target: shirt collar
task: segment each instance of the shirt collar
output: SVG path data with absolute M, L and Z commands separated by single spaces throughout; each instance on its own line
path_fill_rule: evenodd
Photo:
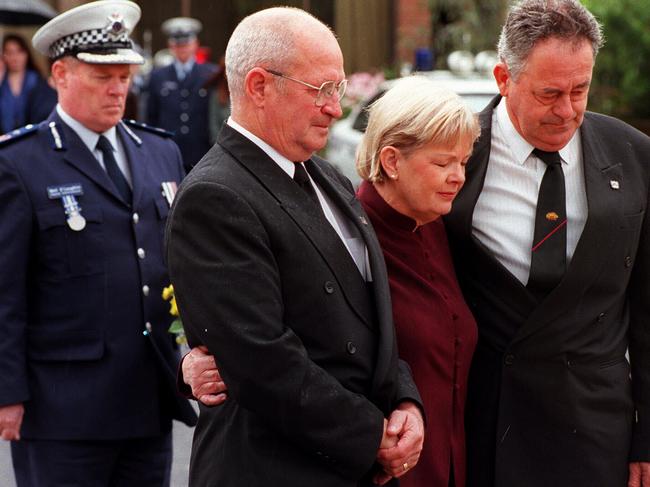
M 181 77 L 189 74 L 195 63 L 195 59 L 191 57 L 187 62 L 183 63 L 177 60 L 175 60 L 173 64 L 177 74 Z
M 521 136 L 514 126 L 507 111 L 505 97 L 503 97 L 497 107 L 495 112 L 497 123 L 511 151 L 513 159 L 518 165 L 523 165 L 530 156 L 535 147 L 532 145 Z M 559 152 L 563 162 L 569 164 L 576 162 L 576 155 L 580 146 L 580 139 L 579 130 L 576 131 L 573 136 L 567 144 Z
M 93 154 L 96 150 L 96 146 L 99 139 L 100 135 L 104 135 L 109 141 L 114 149 L 114 150 L 118 150 L 117 139 L 117 134 L 115 126 L 100 134 L 89 129 L 72 117 L 62 108 L 60 104 L 57 104 L 56 109 L 59 116 L 80 138 L 90 151 Z
M 240 133 L 260 148 L 286 173 L 292 178 L 293 178 L 295 171 L 295 163 L 283 156 L 272 147 L 261 139 L 246 129 L 235 121 L 230 116 L 226 122 L 229 126 Z

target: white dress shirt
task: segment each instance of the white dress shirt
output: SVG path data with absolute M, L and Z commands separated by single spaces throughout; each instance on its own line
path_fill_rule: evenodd
M 363 239 L 355 237 L 356 233 L 351 231 L 352 223 L 319 187 L 307 172 L 310 181 L 315 190 L 325 217 L 336 232 L 350 254 L 363 278 L 369 283 L 372 279 L 367 248 Z M 292 179 L 295 173 L 295 163 L 284 157 L 268 144 L 240 125 L 230 117 L 226 124 L 243 135 L 260 148 Z
M 534 148 L 518 133 L 508 115 L 504 98 L 495 109 L 492 118 L 491 149 L 484 185 L 473 213 L 472 234 L 525 286 L 529 278 L 538 193 L 547 165 L 531 153 Z M 567 145 L 560 152 L 565 180 L 567 220 L 567 267 L 570 262 L 584 227 L 588 212 L 580 134 L 577 130 Z
M 103 159 L 103 154 L 97 147 L 97 143 L 99 139 L 100 135 L 104 135 L 109 141 L 114 149 L 114 156 L 118 166 L 125 177 L 130 187 L 132 187 L 132 177 L 125 150 L 117 134 L 115 126 L 100 134 L 89 129 L 65 112 L 65 111 L 58 103 L 56 109 L 58 114 L 61 118 L 81 139 L 98 161 L 105 172 L 106 168 Z

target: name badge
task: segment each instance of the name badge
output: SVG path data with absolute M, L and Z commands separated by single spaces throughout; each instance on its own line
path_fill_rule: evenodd
M 81 214 L 82 209 L 78 203 L 76 196 L 83 195 L 83 189 L 81 184 L 75 183 L 59 186 L 51 186 L 47 188 L 48 196 L 49 199 L 60 199 L 67 217 L 67 223 L 70 229 L 74 231 L 80 231 L 84 229 L 86 225 L 86 220 Z

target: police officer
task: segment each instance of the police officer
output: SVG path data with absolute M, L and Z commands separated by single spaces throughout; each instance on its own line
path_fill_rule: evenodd
M 179 150 L 165 132 L 121 121 L 133 64 L 143 63 L 142 57 L 133 50 L 129 34 L 140 18 L 140 7 L 127 0 L 107 0 L 82 5 L 53 18 L 34 35 L 33 46 L 53 60 L 52 71 L 60 102 L 45 122 L 10 133 L 0 145 L 0 391 L 0 436 L 11 443 L 17 486 L 162 486 L 169 485 L 172 417 L 193 425 L 196 418 L 188 403 L 174 392 L 174 374 L 178 359 L 172 336 L 167 331 L 170 318 L 160 292 L 169 281 L 162 256 L 163 229 L 176 186 L 184 175 Z
M 184 17 L 176 17 L 162 23 L 162 30 L 168 37 L 168 46 L 174 57 L 174 62 L 168 66 L 152 71 L 149 84 L 147 107 L 147 123 L 174 132 L 174 139 L 177 143 L 183 156 L 185 168 L 189 171 L 210 148 L 208 89 L 205 86 L 206 82 L 216 70 L 216 66 L 210 63 L 198 64 L 195 56 L 199 45 L 197 36 L 202 26 L 198 20 Z

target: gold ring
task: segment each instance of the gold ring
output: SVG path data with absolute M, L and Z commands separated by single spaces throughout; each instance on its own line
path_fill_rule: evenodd
M 406 471 L 408 470 L 409 466 L 407 462 L 406 461 L 403 465 L 403 470 Z

